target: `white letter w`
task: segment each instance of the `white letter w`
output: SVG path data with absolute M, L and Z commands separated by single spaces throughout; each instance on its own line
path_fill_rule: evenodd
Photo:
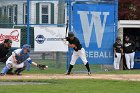
M 92 32 L 93 27 L 93 23 L 94 25 L 96 37 L 98 48 L 101 48 L 102 40 L 105 28 L 106 21 L 107 17 L 109 14 L 109 12 L 103 12 L 104 18 L 103 23 L 102 25 L 101 16 L 101 12 L 91 12 L 92 18 L 91 17 L 91 21 L 90 23 L 88 19 L 89 11 L 78 11 L 78 13 L 80 16 L 81 23 L 84 37 L 85 42 L 85 46 L 88 47 L 89 47 L 90 40 Z

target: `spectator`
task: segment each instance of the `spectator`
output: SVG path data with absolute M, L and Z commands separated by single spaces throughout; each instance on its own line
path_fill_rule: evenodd
M 127 35 L 125 38 L 124 46 L 124 50 L 126 62 L 127 68 L 130 69 L 128 70 L 133 69 L 134 65 L 134 61 L 135 51 L 135 43 L 131 40 L 130 39 Z
M 123 47 L 121 43 L 121 39 L 118 37 L 117 36 L 116 41 L 113 45 L 114 53 L 114 68 L 115 70 L 119 70 L 120 69 L 120 65 L 121 57 L 123 54 Z

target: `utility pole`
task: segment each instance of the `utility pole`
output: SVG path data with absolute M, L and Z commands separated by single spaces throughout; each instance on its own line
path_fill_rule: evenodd
M 59 0 L 58 7 L 58 17 L 57 24 L 59 24 L 58 27 L 62 27 L 62 24 L 65 24 L 65 1 L 67 0 Z M 62 53 L 61 52 L 57 52 L 56 55 L 56 68 L 60 68 L 61 67 L 62 57 Z

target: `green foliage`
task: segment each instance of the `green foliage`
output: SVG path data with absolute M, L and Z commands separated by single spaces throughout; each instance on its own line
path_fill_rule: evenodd
M 140 0 L 119 0 L 119 20 L 140 20 L 140 10 L 139 12 L 140 6 Z

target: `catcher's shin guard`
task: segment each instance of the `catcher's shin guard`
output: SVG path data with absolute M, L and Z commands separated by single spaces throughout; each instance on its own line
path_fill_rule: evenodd
M 19 68 L 14 71 L 14 73 L 18 75 L 27 68 L 25 67 L 21 68 Z
M 12 72 L 13 68 L 10 68 L 7 73 L 7 74 L 11 75 L 15 74 Z
M 6 74 L 8 71 L 12 66 L 11 64 L 7 64 L 2 70 L 1 72 L 2 74 Z

